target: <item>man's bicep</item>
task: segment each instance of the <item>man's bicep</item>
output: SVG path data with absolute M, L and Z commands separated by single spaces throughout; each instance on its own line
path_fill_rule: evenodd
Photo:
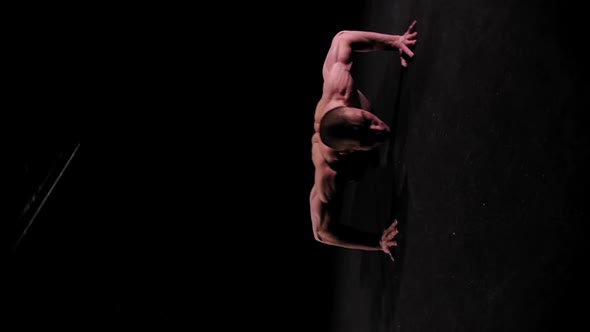
M 324 81 L 323 90 L 324 96 L 341 96 L 347 99 L 355 89 L 353 79 L 350 73 L 350 66 L 340 63 L 335 63 L 332 67 Z
M 351 65 L 351 60 L 352 50 L 349 43 L 343 38 L 343 32 L 340 32 L 334 36 L 324 62 L 322 71 L 324 80 L 327 79 L 329 74 L 332 70 L 335 64 L 339 63 L 345 65 Z

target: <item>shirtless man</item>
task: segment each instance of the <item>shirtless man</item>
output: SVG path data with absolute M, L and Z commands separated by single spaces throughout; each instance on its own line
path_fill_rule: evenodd
M 323 94 L 316 108 L 314 120 L 314 134 L 312 138 L 312 160 L 315 167 L 314 184 L 310 194 L 310 205 L 313 233 L 316 240 L 324 244 L 359 250 L 383 251 L 393 260 L 390 248 L 398 244 L 394 239 L 398 232 L 396 220 L 380 234 L 371 234 L 350 228 L 337 222 L 343 186 L 349 181 L 347 167 L 352 156 L 361 156 L 365 153 L 374 149 L 387 140 L 390 134 L 390 127 L 370 111 L 370 103 L 355 86 L 350 73 L 353 53 L 386 50 L 398 51 L 403 68 L 408 65 L 406 59 L 415 56 L 409 47 L 416 43 L 417 32 L 413 31 L 416 22 L 414 20 L 403 35 L 395 35 L 361 31 L 342 31 L 335 35 L 323 66 Z

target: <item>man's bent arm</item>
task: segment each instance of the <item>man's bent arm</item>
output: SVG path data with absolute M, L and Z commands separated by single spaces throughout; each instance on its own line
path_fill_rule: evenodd
M 310 203 L 312 223 L 314 236 L 317 241 L 329 245 L 352 249 L 377 251 L 381 250 L 380 242 L 381 234 L 374 234 L 357 230 L 345 225 L 341 225 L 333 220 L 336 213 L 333 212 L 334 205 L 317 192 L 315 185 L 310 196 Z
M 412 58 L 413 52 L 406 46 L 415 44 L 416 32 L 412 31 L 417 21 L 413 21 L 411 25 L 403 35 L 388 34 L 366 31 L 361 31 L 345 30 L 338 33 L 333 38 L 332 43 L 325 60 L 323 72 L 325 77 L 335 63 L 341 63 L 347 65 L 352 65 L 352 52 L 364 52 L 390 50 L 396 50 L 405 53 Z

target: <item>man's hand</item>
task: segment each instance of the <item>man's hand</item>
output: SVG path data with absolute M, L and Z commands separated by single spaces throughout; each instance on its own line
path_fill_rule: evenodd
M 394 261 L 393 255 L 391 254 L 390 247 L 397 246 L 397 242 L 393 240 L 395 236 L 399 233 L 397 227 L 397 222 L 398 224 L 397 218 L 388 228 L 384 230 L 380 241 L 380 247 L 381 251 L 382 251 L 389 255 L 392 261 Z
M 407 67 L 408 65 L 407 61 L 405 57 L 413 58 L 414 54 L 409 47 L 415 45 L 417 40 L 416 41 L 417 32 L 413 31 L 414 27 L 416 23 L 416 20 L 414 20 L 404 34 L 400 36 L 392 43 L 392 46 L 398 49 L 400 54 L 401 64 L 403 67 Z

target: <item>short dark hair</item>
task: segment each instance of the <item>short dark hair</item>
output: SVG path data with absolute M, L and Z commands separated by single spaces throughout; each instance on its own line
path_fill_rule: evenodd
M 340 106 L 326 112 L 320 121 L 319 128 L 319 133 L 322 143 L 331 148 L 337 150 L 341 150 L 345 148 L 345 140 L 354 139 L 355 135 L 354 126 L 345 115 L 345 111 L 349 108 L 345 106 Z

